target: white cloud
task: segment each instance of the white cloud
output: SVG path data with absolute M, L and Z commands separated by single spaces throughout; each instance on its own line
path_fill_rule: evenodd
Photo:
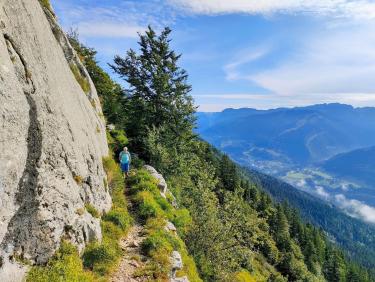
M 335 200 L 341 208 L 343 208 L 349 214 L 354 217 L 361 218 L 366 221 L 371 223 L 375 223 L 375 208 L 365 204 L 357 200 L 349 199 L 347 199 L 344 195 L 340 194 L 335 196 Z
M 371 27 L 365 26 L 356 27 L 349 31 L 347 30 L 342 31 L 338 30 L 316 35 L 313 39 L 307 41 L 294 56 L 287 61 L 276 67 L 253 75 L 249 75 L 248 79 L 254 81 L 260 85 L 275 92 L 282 94 L 328 93 L 375 92 L 374 76 L 375 78 L 375 37 L 372 33 L 372 24 Z
M 328 192 L 326 192 L 324 188 L 320 186 L 317 186 L 316 189 L 316 193 L 321 197 L 327 200 L 331 197 L 330 196 Z
M 65 29 L 72 27 L 78 29 L 79 34 L 83 37 L 90 38 L 132 38 L 137 37 L 137 32 L 141 32 L 145 30 L 148 25 L 152 25 L 157 30 L 174 22 L 175 18 L 174 10 L 166 8 L 170 6 L 157 0 L 141 1 L 118 1 L 115 5 L 113 2 L 99 1 L 94 5 L 88 1 L 64 1 L 52 0 L 53 7 L 55 7 Z
M 326 27 L 295 43 L 293 52 L 274 59 L 273 65 L 263 70 L 253 70 L 252 72 L 241 70 L 241 66 L 248 64 L 250 66 L 253 61 L 244 59 L 239 65 L 235 56 L 230 63 L 226 64 L 224 68 L 227 79 L 243 79 L 248 80 L 269 91 L 281 95 L 316 95 L 325 94 L 339 96 L 344 93 L 356 93 L 371 94 L 375 92 L 374 78 L 375 74 L 375 36 L 373 32 L 375 24 L 367 22 L 362 24 L 352 24 L 345 26 Z M 269 59 L 268 55 L 274 55 L 269 47 L 268 51 L 255 58 L 262 62 L 262 58 Z M 362 99 L 363 95 L 357 98 L 352 96 L 352 100 Z M 255 51 L 249 51 L 250 56 L 257 52 L 256 48 Z
M 115 22 L 83 22 L 78 25 L 77 28 L 81 36 L 88 37 L 99 37 L 122 38 L 138 38 L 138 32 L 143 32 L 146 28 L 142 26 L 134 25 L 129 25 L 125 23 Z
M 255 0 L 209 0 L 168 0 L 171 4 L 183 10 L 196 14 L 214 15 L 221 14 L 231 14 L 236 13 L 259 14 L 288 13 L 304 12 L 305 13 L 323 15 L 331 15 L 337 17 L 349 17 L 359 19 L 375 19 L 375 5 L 372 1 L 366 0 L 350 1 L 352 0 L 261 0 L 263 1 Z

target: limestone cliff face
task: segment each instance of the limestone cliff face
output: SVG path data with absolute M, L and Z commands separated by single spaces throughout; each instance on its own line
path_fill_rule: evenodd
M 47 9 L 43 9 L 37 0 L 0 0 L 0 242 L 1 262 L 0 276 L 17 270 L 12 262 L 13 258 L 18 256 L 36 263 L 44 263 L 56 250 L 62 238 L 70 240 L 82 249 L 87 241 L 101 238 L 100 222 L 85 211 L 84 207 L 88 202 L 102 212 L 110 208 L 111 200 L 105 185 L 105 175 L 102 165 L 102 157 L 108 154 L 104 123 L 98 98 L 94 86 L 53 16 Z M 83 91 L 77 80 L 77 75 L 90 88 Z

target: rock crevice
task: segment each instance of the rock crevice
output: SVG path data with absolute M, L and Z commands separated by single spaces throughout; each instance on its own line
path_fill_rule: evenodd
M 8 49 L 9 57 L 13 64 L 15 73 L 22 88 L 29 108 L 28 112 L 29 122 L 27 133 L 26 143 L 27 153 L 25 165 L 22 175 L 19 180 L 16 193 L 15 201 L 18 206 L 18 210 L 11 219 L 9 223 L 7 232 L 2 243 L 2 247 L 6 247 L 7 243 L 12 241 L 12 246 L 20 248 L 21 256 L 23 256 L 24 246 L 21 245 L 24 238 L 30 236 L 30 221 L 25 225 L 25 218 L 29 220 L 33 220 L 39 204 L 37 199 L 38 177 L 39 173 L 37 168 L 42 152 L 42 139 L 41 128 L 38 120 L 37 107 L 33 97 L 36 89 L 26 62 L 21 53 L 9 35 L 4 34 L 4 38 Z

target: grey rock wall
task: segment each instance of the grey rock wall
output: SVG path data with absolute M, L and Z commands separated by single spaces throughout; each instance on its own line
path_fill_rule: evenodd
M 53 16 L 44 11 L 37 0 L 0 0 L 0 244 L 0 253 L 3 262 L 0 268 L 0 281 L 7 281 L 5 277 L 12 277 L 16 282 L 23 274 L 22 268 L 16 264 L 15 257 L 20 257 L 34 263 L 45 263 L 58 247 L 62 238 L 69 240 L 78 246 L 81 251 L 87 241 L 101 238 L 100 222 L 84 210 L 85 203 L 91 203 L 100 213 L 109 210 L 111 203 L 110 195 L 104 186 L 105 173 L 102 164 L 102 157 L 108 154 L 104 123 L 98 97 L 92 82 Z M 85 94 L 71 71 L 71 64 L 76 65 L 82 75 L 90 84 L 90 92 Z

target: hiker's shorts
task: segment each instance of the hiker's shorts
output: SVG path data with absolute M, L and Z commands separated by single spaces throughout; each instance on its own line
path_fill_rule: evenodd
M 123 172 L 129 172 L 129 167 L 130 167 L 129 163 L 121 163 L 121 168 Z

